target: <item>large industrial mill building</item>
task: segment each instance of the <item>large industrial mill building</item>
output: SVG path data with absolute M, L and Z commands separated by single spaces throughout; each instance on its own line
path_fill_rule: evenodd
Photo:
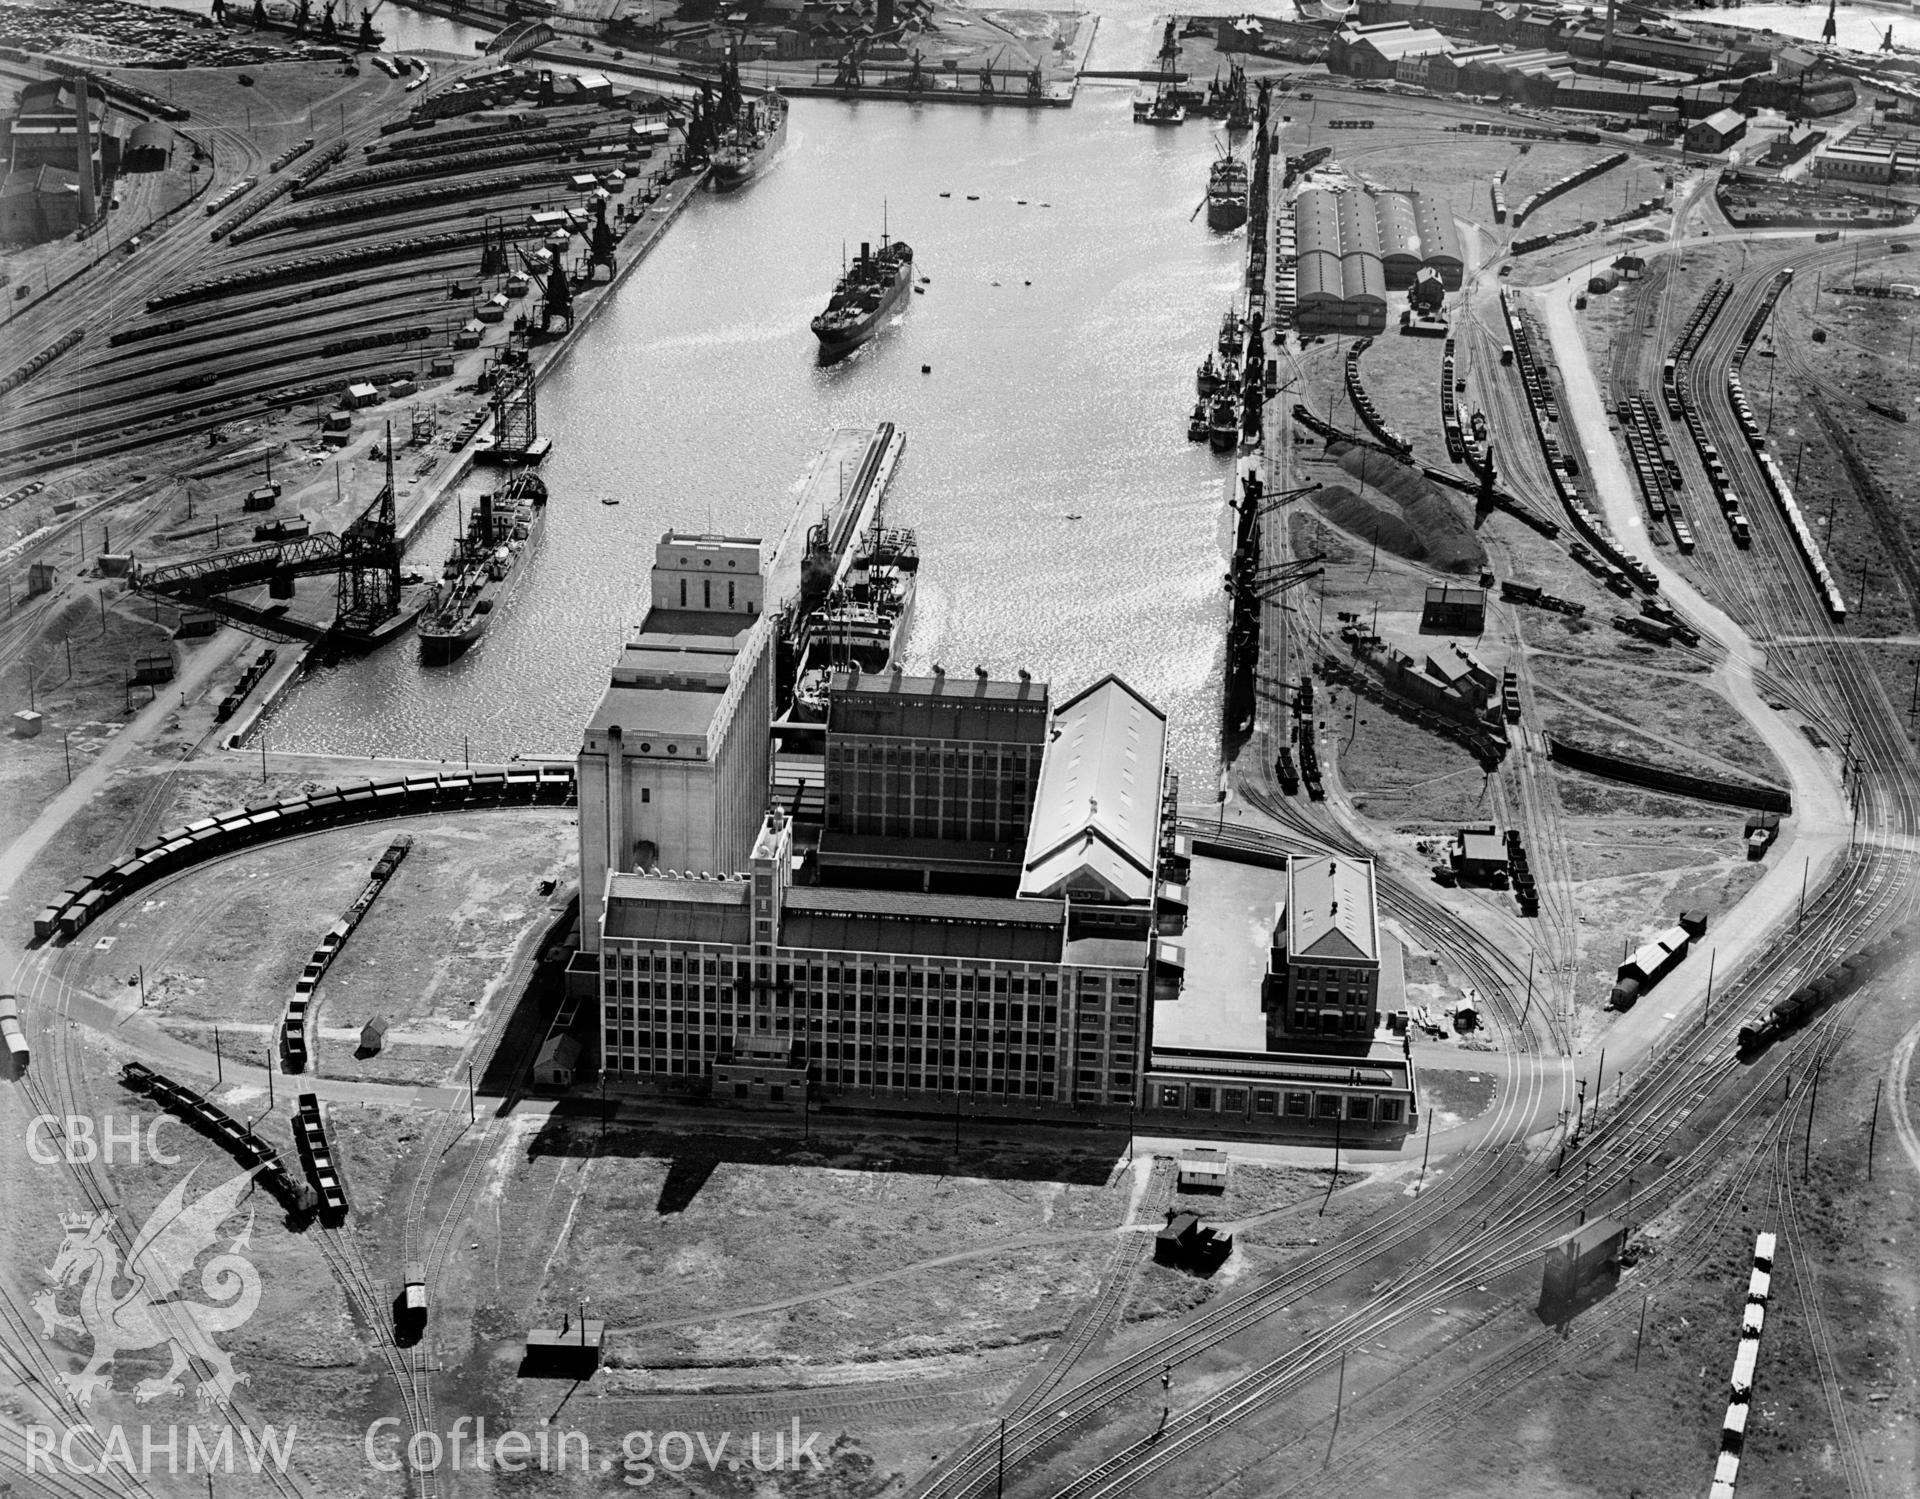
M 941 1093 L 1045 1110 L 1135 1103 L 1150 992 L 1157 864 L 1165 830 L 1165 717 L 1123 682 L 1109 676 L 1053 711 L 1025 837 L 1014 859 L 989 858 L 969 872 L 976 891 L 897 888 L 911 830 L 877 868 L 891 889 L 815 883 L 834 841 L 829 827 L 815 854 L 796 851 L 795 824 L 782 808 L 768 814 L 741 874 L 615 873 L 597 915 L 605 1066 L 610 1075 L 671 1091 L 712 1091 L 737 1101 L 797 1106 L 810 1082 L 818 1095 L 906 1099 Z M 852 715 L 858 740 L 923 739 L 923 764 L 943 727 L 970 733 L 969 703 L 1045 704 L 1036 684 L 887 676 L 866 682 L 844 673 L 833 682 L 828 735 L 828 804 L 847 805 L 849 771 L 866 757 L 836 743 L 835 724 Z M 883 828 L 916 800 L 917 776 L 867 779 L 868 814 Z M 1024 777 L 1025 755 L 1014 754 L 1013 779 Z M 1018 750 L 1025 736 L 1016 729 L 1002 748 Z

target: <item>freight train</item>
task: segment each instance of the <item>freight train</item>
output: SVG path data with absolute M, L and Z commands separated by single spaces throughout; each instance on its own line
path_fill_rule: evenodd
M 1816 979 L 1754 1015 L 1738 1032 L 1738 1055 L 1744 1059 L 1752 1059 L 1778 1039 L 1805 1023 L 1811 1016 L 1909 952 L 1920 938 L 1920 923 L 1900 927 L 1887 936 L 1833 965 Z
M 160 1108 L 184 1120 L 233 1155 L 242 1165 L 257 1169 L 257 1181 L 282 1203 L 292 1217 L 300 1218 L 311 1212 L 319 1200 L 310 1188 L 290 1174 L 275 1147 L 200 1093 L 157 1072 L 139 1062 L 128 1062 L 122 1069 L 122 1085 L 152 1099 Z
M 1776 1235 L 1771 1232 L 1758 1233 L 1749 1277 L 1748 1298 L 1743 1312 L 1741 1334 L 1730 1382 L 1729 1400 L 1709 1499 L 1734 1499 L 1746 1428 L 1751 1409 L 1758 1352 L 1770 1296 L 1771 1279 L 1777 1247 Z
M 574 774 L 571 766 L 543 766 L 423 776 L 337 788 L 254 807 L 239 808 L 165 832 L 136 848 L 131 855 L 88 876 L 35 916 L 34 933 L 39 939 L 72 938 L 105 910 L 154 881 L 176 874 L 204 859 L 270 840 L 378 818 L 455 810 L 480 810 L 513 805 L 562 805 L 574 799 Z

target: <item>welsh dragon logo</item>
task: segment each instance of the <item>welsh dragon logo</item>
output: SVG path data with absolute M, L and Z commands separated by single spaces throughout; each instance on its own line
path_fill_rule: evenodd
M 97 1391 L 113 1389 L 106 1367 L 121 1353 L 165 1346 L 171 1349 L 171 1366 L 164 1374 L 137 1383 L 134 1398 L 143 1404 L 169 1394 L 185 1393 L 179 1377 L 193 1364 L 211 1372 L 196 1387 L 201 1408 L 226 1408 L 244 1375 L 234 1372 L 231 1356 L 216 1345 L 212 1335 L 239 1327 L 255 1313 L 262 1293 L 259 1272 L 244 1255 L 254 1226 L 251 1209 L 240 1233 L 200 1269 L 199 1288 L 210 1301 L 185 1300 L 181 1291 L 203 1252 L 215 1245 L 220 1229 L 252 1185 L 253 1171 L 245 1172 L 188 1203 L 185 1197 L 195 1171 L 191 1169 L 161 1202 L 138 1233 L 122 1270 L 112 1236 L 112 1212 L 62 1214 L 65 1241 L 46 1273 L 56 1287 L 32 1298 L 48 1339 L 57 1331 L 92 1337 L 92 1355 L 83 1370 L 61 1376 L 79 1405 L 90 1406 Z M 57 1306 L 61 1289 L 79 1287 L 79 1316 L 66 1315 Z

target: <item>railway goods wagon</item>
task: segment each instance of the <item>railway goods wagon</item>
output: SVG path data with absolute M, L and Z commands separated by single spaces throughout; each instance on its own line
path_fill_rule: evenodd
M 575 797 L 574 773 L 570 766 L 542 766 L 450 776 L 420 777 L 342 788 L 231 811 L 168 830 L 121 862 L 98 870 L 36 915 L 33 926 L 36 939 L 72 938 L 103 910 L 134 890 L 222 852 L 342 822 L 429 810 L 521 804 L 568 805 Z
M 106 893 L 96 890 L 87 890 L 60 913 L 57 925 L 60 934 L 69 938 L 74 937 L 90 923 L 107 901 Z
M 17 1078 L 26 1074 L 31 1058 L 29 1045 L 21 1028 L 17 998 L 14 994 L 0 994 L 0 1043 L 8 1053 L 13 1075 Z
M 289 1001 L 283 1016 L 281 1032 L 281 1053 L 286 1070 L 291 1073 L 303 1072 L 308 1064 L 309 1055 L 305 1032 L 305 1024 L 309 1001 L 305 995 L 297 995 Z
M 294 1117 L 294 1129 L 306 1169 L 318 1194 L 322 1213 L 337 1218 L 344 1217 L 348 1211 L 348 1199 L 328 1142 L 316 1093 L 306 1093 L 299 1096 L 298 1111 Z
M 1919 934 L 1912 926 L 1903 926 L 1871 945 L 1838 962 L 1813 981 L 1794 990 L 1788 997 L 1775 1003 L 1739 1028 L 1736 1053 L 1743 1058 L 1751 1058 L 1781 1037 L 1805 1023 L 1825 1005 L 1841 997 L 1901 957 Z M 1772 1244 L 1768 1243 L 1768 1264 L 1770 1268 Z
M 404 1267 L 402 1292 L 394 1299 L 395 1333 L 404 1338 L 418 1338 L 424 1330 L 428 1319 L 428 1296 L 424 1261 L 408 1261 Z
M 312 1197 L 302 1184 L 294 1183 L 281 1163 L 278 1149 L 195 1090 L 173 1080 L 138 1062 L 126 1062 L 121 1071 L 122 1086 L 153 1099 L 161 1108 L 191 1124 L 229 1152 L 243 1165 L 257 1170 L 259 1182 L 296 1216 L 311 1209 Z

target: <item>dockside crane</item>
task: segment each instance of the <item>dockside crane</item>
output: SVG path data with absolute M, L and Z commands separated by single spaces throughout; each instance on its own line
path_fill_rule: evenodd
M 860 90 L 863 85 L 861 66 L 864 48 L 863 40 L 855 37 L 842 55 L 837 66 L 834 85 L 844 95 L 850 95 Z
M 135 562 L 129 574 L 130 587 L 144 596 L 215 613 L 249 632 L 275 640 L 304 640 L 348 646 L 372 643 L 401 610 L 402 585 L 400 565 L 404 547 L 397 534 L 391 427 L 387 432 L 385 484 L 373 503 L 338 534 L 324 533 L 230 549 L 180 563 L 151 567 Z M 335 618 L 326 626 L 293 619 L 281 606 L 260 607 L 230 596 L 266 585 L 272 600 L 292 599 L 298 577 L 327 575 L 335 577 Z
M 554 252 L 544 264 L 521 251 L 522 262 L 529 277 L 539 287 L 542 302 L 540 331 L 543 335 L 551 331 L 552 322 L 557 319 L 563 320 L 569 330 L 573 323 L 572 294 L 568 276 L 560 255 Z

